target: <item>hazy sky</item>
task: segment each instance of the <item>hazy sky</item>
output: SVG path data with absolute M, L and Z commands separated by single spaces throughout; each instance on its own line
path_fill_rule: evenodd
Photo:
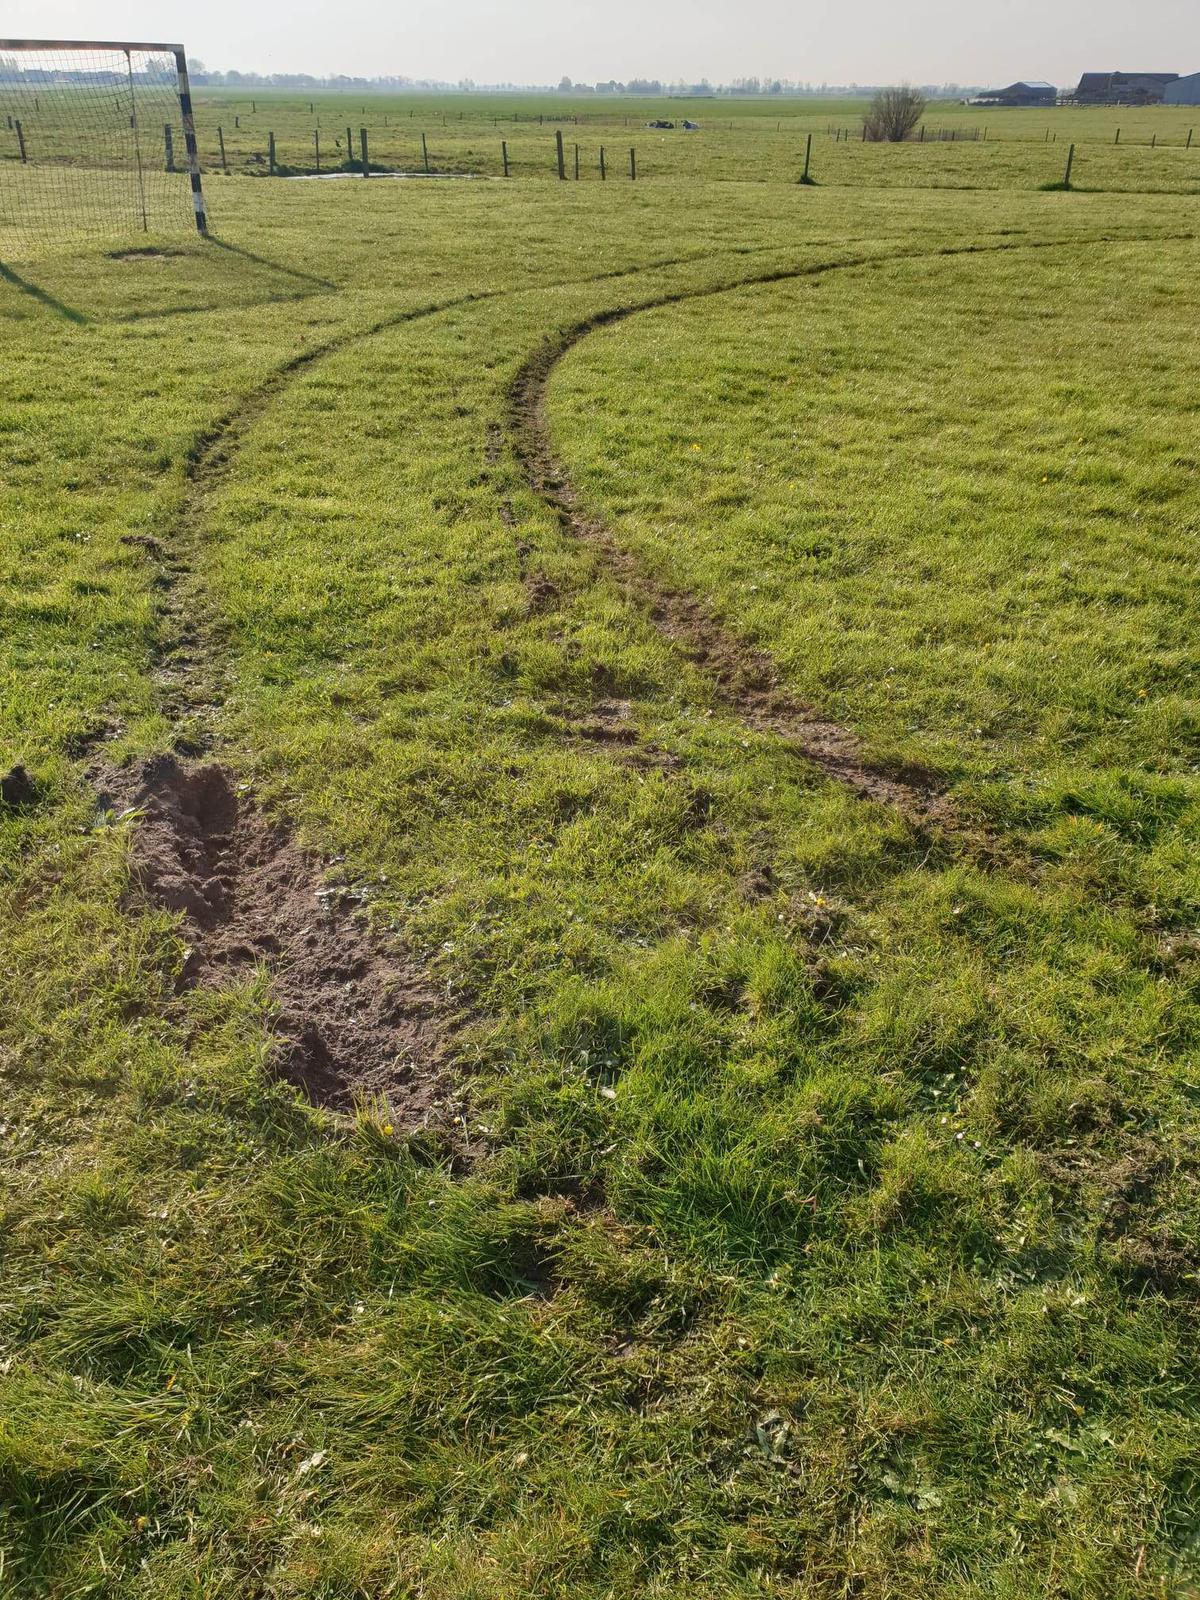
M 450 80 L 556 82 L 564 74 L 583 81 L 639 76 L 723 81 L 752 74 L 831 83 L 888 81 L 1002 83 L 1024 76 L 1071 84 L 1083 70 L 1200 70 L 1200 0 L 991 0 L 984 6 L 965 0 L 505 0 L 420 0 L 406 4 L 367 0 L 332 6 L 329 0 L 102 0 L 6 0 L 2 28 L 10 36 L 181 41 L 211 67 L 374 76 L 393 73 Z

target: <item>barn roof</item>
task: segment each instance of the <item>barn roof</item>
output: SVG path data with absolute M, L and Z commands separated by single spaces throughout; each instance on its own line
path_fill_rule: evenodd
M 994 88 L 982 92 L 984 98 L 997 96 L 1017 94 L 1024 91 L 1057 94 L 1057 87 L 1044 80 L 1020 80 L 1000 88 Z

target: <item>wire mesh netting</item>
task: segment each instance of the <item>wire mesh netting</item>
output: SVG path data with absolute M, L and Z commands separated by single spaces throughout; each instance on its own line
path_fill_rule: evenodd
M 17 255 L 75 237 L 178 233 L 195 227 L 176 66 L 172 55 L 119 47 L 81 49 L 49 46 L 0 52 L 0 257 Z

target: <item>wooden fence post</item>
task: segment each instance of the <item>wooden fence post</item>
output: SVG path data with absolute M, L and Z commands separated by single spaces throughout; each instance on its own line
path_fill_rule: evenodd
M 352 164 L 353 160 L 353 141 L 351 128 L 347 125 L 346 130 L 346 164 L 348 168 Z
M 631 181 L 636 181 L 637 174 L 636 161 L 636 152 L 635 148 L 631 147 L 630 152 L 630 173 Z
M 273 176 L 276 172 L 276 147 L 275 136 L 273 132 L 268 132 L 268 157 L 269 175 Z
M 27 154 L 26 145 L 22 123 L 20 119 L 15 119 L 15 130 L 17 137 L 20 161 L 23 163 L 27 163 Z
M 363 178 L 369 178 L 370 172 L 367 128 L 363 125 L 360 129 L 361 165 Z
M 580 152 L 579 145 L 575 143 L 574 150 L 574 177 L 575 181 L 579 181 L 580 171 Z
M 1115 139 L 1114 141 L 1115 145 L 1119 145 L 1120 141 L 1121 130 L 1119 126 L 1116 130 Z
M 421 137 L 422 151 L 424 171 L 426 175 L 430 175 L 430 165 L 427 144 L 426 134 L 422 132 Z
M 1194 129 L 1189 129 L 1185 148 L 1189 149 L 1191 148 Z
M 165 170 L 169 173 L 175 172 L 172 130 L 170 124 L 164 124 Z
M 509 161 L 506 141 L 502 141 L 502 153 L 503 175 L 505 178 L 509 178 Z
M 1067 189 L 1071 188 L 1071 178 L 1075 148 L 1074 142 L 1069 147 L 1068 155 L 1063 183 L 1063 187 Z
M 556 133 L 556 154 L 558 178 L 564 181 L 566 176 L 563 138 L 561 128 Z
M 801 182 L 805 184 L 811 183 L 810 174 L 809 176 L 812 144 L 812 132 L 807 135 L 804 169 Z
M 217 131 L 220 157 L 222 168 L 225 175 L 228 175 L 228 167 L 222 126 L 218 125 Z
M 319 174 L 321 170 L 320 157 L 320 138 L 319 129 L 314 131 L 315 167 L 316 172 Z
M 605 149 L 601 146 L 599 152 L 599 165 L 601 181 L 606 181 Z

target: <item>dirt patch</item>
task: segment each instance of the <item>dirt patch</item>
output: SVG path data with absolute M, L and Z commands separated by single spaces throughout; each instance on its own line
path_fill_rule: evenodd
M 559 606 L 560 594 L 558 587 L 548 576 L 541 572 L 524 573 L 528 609 L 531 615 L 555 610 Z
M 1066 1201 L 1093 1219 L 1099 1236 L 1111 1249 L 1114 1260 L 1136 1285 L 1168 1294 L 1195 1293 L 1200 1273 L 1194 1242 L 1177 1234 L 1163 1215 L 1169 1208 L 1169 1189 L 1178 1176 L 1178 1157 L 1167 1153 L 1155 1139 L 1129 1136 L 1118 1152 L 1074 1149 L 1040 1155 L 1038 1168 Z M 1184 1171 L 1185 1181 L 1194 1186 L 1195 1171 Z
M 177 249 L 147 246 L 124 251 L 108 252 L 108 259 L 123 263 L 134 264 L 139 263 L 160 264 L 168 260 L 183 256 L 186 252 Z
M 678 770 L 682 765 L 680 758 L 673 753 L 665 750 L 653 740 L 642 737 L 632 720 L 632 706 L 628 700 L 597 700 L 587 713 L 563 712 L 571 737 L 583 745 L 603 749 L 607 755 L 626 764 L 645 769 Z
M 102 768 L 92 774 L 105 810 L 138 813 L 132 837 L 132 875 L 135 891 L 151 904 L 179 914 L 191 949 L 183 973 L 184 984 L 222 985 L 246 977 L 262 964 L 268 968 L 278 1009 L 274 1022 L 278 1070 L 321 1106 L 347 1111 L 362 1096 L 384 1096 L 398 1125 L 411 1129 L 429 1123 L 446 1098 L 446 1045 L 455 1022 L 431 984 L 401 950 L 373 936 L 355 899 L 329 882 L 321 866 L 303 853 L 283 827 L 267 818 L 218 763 L 184 764 L 172 756 L 157 756 L 123 769 Z

